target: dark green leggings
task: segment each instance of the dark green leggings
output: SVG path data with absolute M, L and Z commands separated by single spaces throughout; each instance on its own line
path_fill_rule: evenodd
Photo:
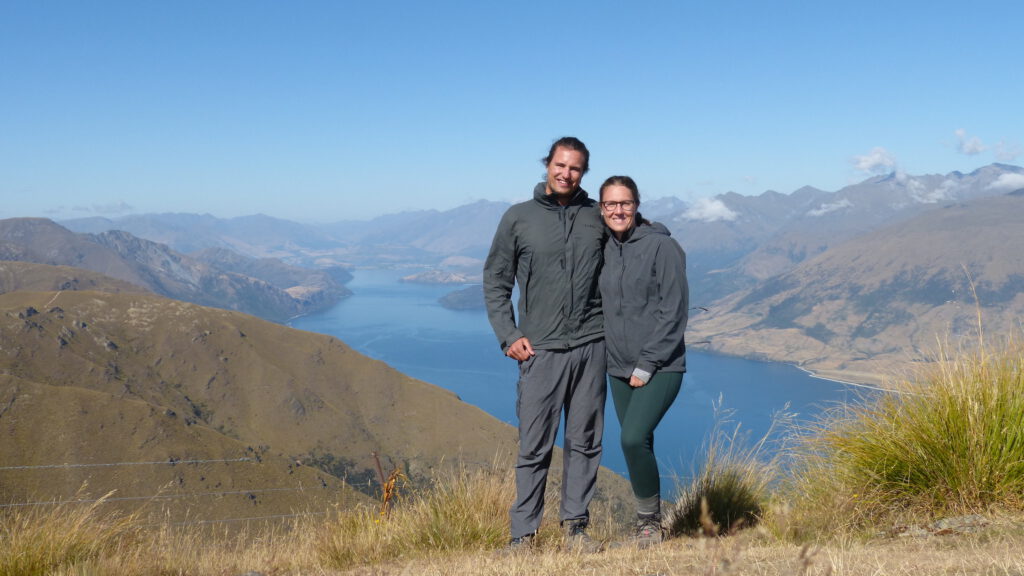
M 630 387 L 628 381 L 614 376 L 609 377 L 610 388 L 618 419 L 621 426 L 621 443 L 629 473 L 629 477 L 635 497 L 639 499 L 660 495 L 660 477 L 654 450 L 654 430 L 677 396 L 681 388 L 683 376 L 682 372 L 657 372 L 645 386 L 637 388 Z

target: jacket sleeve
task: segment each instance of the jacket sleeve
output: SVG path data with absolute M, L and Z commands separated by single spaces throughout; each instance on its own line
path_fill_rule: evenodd
M 655 277 L 658 287 L 658 301 L 654 311 L 655 320 L 648 337 L 640 353 L 636 368 L 653 374 L 684 347 L 684 333 L 688 321 L 689 293 L 686 272 L 685 253 L 675 240 L 667 237 L 660 244 L 654 261 L 655 269 Z
M 483 276 L 483 291 L 489 321 L 503 351 L 507 350 L 509 346 L 524 335 L 516 326 L 512 298 L 512 294 L 517 266 L 517 249 L 513 218 L 509 209 L 503 216 L 495 233 L 492 244 L 484 265 Z

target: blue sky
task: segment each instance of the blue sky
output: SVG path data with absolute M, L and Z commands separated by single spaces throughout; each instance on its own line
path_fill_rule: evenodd
M 723 193 L 792 192 L 805 184 L 832 191 L 881 171 L 901 170 L 911 174 L 969 171 L 993 162 L 1024 164 L 1024 81 L 1021 38 L 1024 2 L 885 1 L 541 2 L 434 1 L 428 2 L 259 1 L 75 2 L 0 0 L 0 217 L 41 216 L 56 218 L 155 212 L 194 212 L 229 217 L 258 213 L 304 221 L 335 221 L 424 208 L 448 209 L 480 199 L 514 201 L 527 198 L 544 171 L 538 160 L 557 136 L 573 134 L 587 142 L 593 158 L 583 186 L 594 191 L 611 174 L 633 175 L 647 199 L 674 195 L 688 201 Z

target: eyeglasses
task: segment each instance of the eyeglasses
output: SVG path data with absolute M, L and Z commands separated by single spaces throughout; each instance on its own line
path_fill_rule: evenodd
M 636 202 L 632 200 L 628 200 L 624 201 L 604 201 L 600 202 L 601 207 L 608 212 L 614 212 L 616 208 L 621 207 L 624 212 L 631 212 L 635 210 L 636 206 Z

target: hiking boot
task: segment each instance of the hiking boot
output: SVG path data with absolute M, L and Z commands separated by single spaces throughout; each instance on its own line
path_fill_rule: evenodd
M 600 552 L 602 548 L 601 544 L 593 540 L 586 532 L 589 521 L 585 520 L 572 520 L 564 523 L 564 546 L 567 551 L 586 553 L 586 554 Z
M 536 544 L 536 533 L 531 533 L 525 535 L 511 538 L 508 545 L 502 550 L 502 553 L 507 554 L 516 554 L 529 552 L 535 548 Z
M 659 544 L 663 541 L 663 531 L 660 514 L 638 514 L 634 537 L 634 541 L 637 547 L 642 549 Z

